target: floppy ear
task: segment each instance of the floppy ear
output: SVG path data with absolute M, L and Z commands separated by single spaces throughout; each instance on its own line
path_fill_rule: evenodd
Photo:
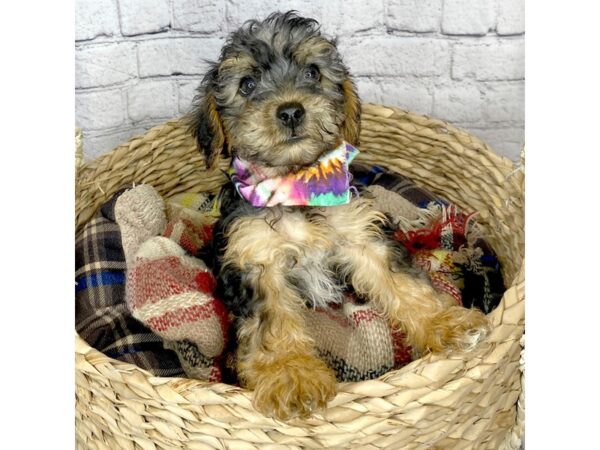
M 194 100 L 194 107 L 187 117 L 187 121 L 190 132 L 197 142 L 199 149 L 204 152 L 206 168 L 213 169 L 217 164 L 220 155 L 225 149 L 225 135 L 222 121 L 217 106 L 213 91 L 210 85 L 210 80 L 212 73 L 209 73 L 203 82 L 198 94 Z
M 353 82 L 348 77 L 342 82 L 341 86 L 344 99 L 344 107 L 345 118 L 341 128 L 341 134 L 345 140 L 352 145 L 359 146 L 361 107 L 359 99 Z

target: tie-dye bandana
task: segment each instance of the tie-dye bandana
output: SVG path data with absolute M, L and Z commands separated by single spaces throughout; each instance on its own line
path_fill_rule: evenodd
M 229 174 L 239 194 L 255 207 L 271 207 L 276 205 L 293 206 L 331 206 L 347 204 L 350 200 L 350 184 L 351 176 L 347 167 L 360 151 L 344 141 L 340 146 L 320 157 L 315 163 L 296 172 L 283 176 L 269 178 L 262 175 L 260 167 L 236 157 L 233 159 Z

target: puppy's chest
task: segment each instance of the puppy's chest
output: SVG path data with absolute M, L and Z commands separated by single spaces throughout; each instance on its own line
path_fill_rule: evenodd
M 330 254 L 335 252 L 335 248 L 340 244 L 340 237 L 336 229 L 331 226 L 327 219 L 326 215 L 322 214 L 322 210 L 314 208 L 291 208 L 281 208 L 281 217 L 277 224 L 276 229 L 287 241 L 292 242 L 302 247 L 304 252 L 308 254 L 314 253 L 313 259 L 320 255 Z
M 297 287 L 298 291 L 311 307 L 325 307 L 331 303 L 339 303 L 343 301 L 344 281 L 336 269 L 336 256 L 340 247 L 343 243 L 336 230 L 327 222 L 326 217 L 314 211 L 307 210 L 284 214 L 280 226 L 280 232 L 284 234 L 287 240 L 296 244 L 298 251 L 290 255 L 286 277 L 291 284 Z

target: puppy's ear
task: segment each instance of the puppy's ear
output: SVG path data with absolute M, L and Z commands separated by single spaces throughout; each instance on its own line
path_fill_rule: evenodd
M 341 134 L 345 140 L 352 145 L 359 146 L 361 107 L 360 101 L 353 82 L 348 77 L 341 83 L 341 87 L 344 99 L 344 106 L 343 106 L 345 117 L 341 127 Z
M 192 135 L 196 140 L 199 148 L 204 153 L 206 167 L 210 169 L 214 168 L 217 164 L 219 157 L 225 150 L 226 142 L 223 124 L 219 113 L 214 95 L 213 85 L 216 74 L 216 67 L 207 74 L 202 83 L 194 100 L 194 106 L 192 110 L 186 118 L 189 130 Z

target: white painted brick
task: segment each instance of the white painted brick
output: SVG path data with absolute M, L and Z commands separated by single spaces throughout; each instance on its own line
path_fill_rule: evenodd
M 500 0 L 499 4 L 497 28 L 497 33 L 500 35 L 523 34 L 525 30 L 525 0 Z
M 483 90 L 484 108 L 484 118 L 488 123 L 501 122 L 523 123 L 525 118 L 524 107 L 524 82 L 512 82 L 514 83 L 497 85 L 491 84 L 486 85 Z
M 339 48 L 346 64 L 354 75 L 379 75 L 402 76 L 411 75 L 424 77 L 437 76 L 448 73 L 450 61 L 450 51 L 449 44 L 443 40 L 394 36 L 375 36 L 358 40 L 354 39 L 340 39 Z
M 125 130 L 121 130 L 97 132 L 88 132 L 83 134 L 83 147 L 85 158 L 88 161 L 98 157 L 107 152 L 112 150 L 119 145 L 126 142 L 132 137 L 143 134 L 147 128 L 139 127 L 133 127 Z
M 188 113 L 191 108 L 193 99 L 196 94 L 197 89 L 201 83 L 201 79 L 196 80 L 188 80 L 184 82 L 178 82 L 178 104 L 179 112 L 182 114 Z
M 316 19 L 321 24 L 321 29 L 325 35 L 333 37 L 342 34 L 350 34 L 379 27 L 383 28 L 385 7 L 384 0 L 377 0 L 369 2 L 354 2 L 350 7 L 347 0 L 331 0 L 327 2 L 320 2 L 312 0 L 279 0 L 275 2 L 265 2 L 255 1 L 250 8 L 248 1 L 236 0 L 228 0 L 227 13 L 228 30 L 232 31 L 236 29 L 249 19 L 257 19 L 262 20 L 272 13 L 277 11 L 282 12 L 293 10 L 297 11 L 300 16 Z
M 477 128 L 469 129 L 469 132 L 478 137 L 488 144 L 495 152 L 512 160 L 513 161 L 518 162 L 520 158 L 520 153 L 525 141 L 524 131 L 523 127 L 497 128 L 488 127 L 484 129 Z
M 393 80 L 387 80 L 381 82 L 381 93 L 378 100 L 379 103 L 395 106 L 422 114 L 431 115 L 433 108 L 433 96 L 429 89 L 418 82 L 406 83 L 401 80 L 391 81 Z
M 246 21 L 252 19 L 262 20 L 272 13 L 277 12 L 285 12 L 291 10 L 295 10 L 301 16 L 315 19 L 321 23 L 324 32 L 330 34 L 338 30 L 326 18 L 326 13 L 325 9 L 329 8 L 328 4 L 314 0 L 278 0 L 270 2 L 263 2 L 259 0 L 228 0 L 227 3 L 227 29 L 231 31 L 235 30 Z M 334 3 L 341 0 L 329 0 Z M 347 1 L 344 5 L 347 7 Z
M 412 111 L 417 113 L 429 115 L 432 113 L 433 101 L 433 97 L 428 88 L 421 83 L 416 81 L 396 80 L 380 80 L 369 78 L 360 78 L 355 80 L 361 101 L 376 103 L 393 106 Z
M 169 28 L 171 15 L 168 0 L 119 0 L 119 7 L 121 23 L 121 30 L 123 35 L 129 36 L 163 31 Z
M 128 116 L 135 122 L 150 119 L 168 119 L 178 117 L 178 97 L 175 82 L 168 80 L 143 80 L 128 90 Z
M 225 0 L 173 0 L 173 29 L 206 33 L 212 33 L 224 29 L 225 25 L 225 20 L 226 4 Z
M 356 2 L 349 9 L 347 0 L 331 0 L 327 2 L 323 2 L 323 15 L 321 18 L 323 29 L 327 34 L 336 36 L 342 34 L 352 34 L 363 31 L 378 28 L 383 29 L 384 25 L 385 8 L 383 0 L 376 0 Z
M 75 100 L 76 108 L 76 125 L 84 130 L 99 130 L 119 126 L 124 122 L 124 116 L 125 106 L 123 103 L 123 98 L 120 90 L 105 90 L 93 92 L 77 92 Z
M 360 99 L 362 103 L 369 102 L 377 102 L 377 98 L 381 91 L 378 81 L 372 78 L 354 78 L 354 82 Z
M 524 39 L 513 39 L 505 41 L 499 41 L 487 44 L 456 44 L 454 48 L 452 68 L 452 78 L 459 80 L 472 76 L 478 80 L 518 80 L 524 78 Z
M 258 0 L 228 0 L 227 5 L 227 29 L 231 31 L 235 30 L 241 26 L 245 21 L 252 19 L 262 20 L 272 13 L 278 11 L 284 11 L 279 1 L 273 2 L 265 2 Z
M 442 10 L 442 0 L 389 0 L 388 5 L 387 25 L 392 29 L 414 32 L 431 32 L 439 30 Z
M 322 23 L 325 21 L 325 10 L 327 7 L 326 2 L 322 2 L 311 0 L 277 0 L 276 7 L 273 4 L 269 13 L 277 11 L 284 12 L 294 10 L 301 16 L 315 19 Z M 342 0 L 329 0 L 329 3 L 333 5 Z M 270 2 L 264 2 L 266 7 Z M 348 4 L 346 0 L 346 7 Z
M 119 34 L 119 20 L 117 10 L 116 0 L 76 0 L 75 5 L 75 37 L 76 41 L 93 39 L 99 36 L 111 36 Z
M 224 38 L 169 38 L 139 42 L 138 47 L 138 55 L 139 73 L 141 77 L 172 75 L 178 74 L 195 75 L 204 74 L 208 67 L 204 60 L 216 60 L 219 56 L 221 48 L 224 42 Z
M 443 9 L 442 26 L 443 33 L 454 35 L 484 35 L 495 26 L 495 21 L 494 0 L 445 0 Z
M 445 85 L 434 88 L 434 97 L 433 116 L 452 123 L 460 122 L 464 122 L 468 123 L 481 121 L 483 112 L 483 105 L 481 92 L 478 87 L 470 85 Z
M 114 43 L 103 45 L 88 45 L 77 48 L 75 54 L 76 88 L 86 88 L 109 85 L 124 82 L 137 76 L 137 62 L 135 44 L 125 42 L 123 43 Z

